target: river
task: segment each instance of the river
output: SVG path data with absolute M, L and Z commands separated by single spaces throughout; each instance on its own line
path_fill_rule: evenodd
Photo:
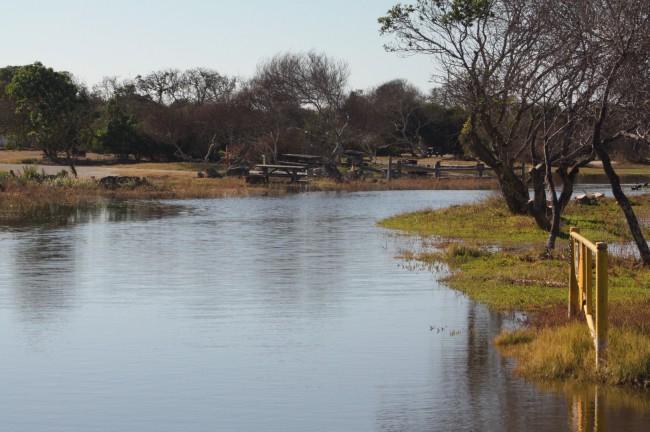
M 306 193 L 277 198 L 270 197 L 172 202 L 161 204 L 134 203 L 74 215 L 71 223 L 61 226 L 0 228 L 0 430 L 13 431 L 478 431 L 551 431 L 596 429 L 591 418 L 597 416 L 601 429 L 605 421 L 611 430 L 646 431 L 650 422 L 650 401 L 643 394 L 597 391 L 593 388 L 567 390 L 542 388 L 516 377 L 510 361 L 497 354 L 490 341 L 513 317 L 492 312 L 436 281 L 442 269 L 421 269 L 395 258 L 402 247 L 417 247 L 417 240 L 377 228 L 378 219 L 405 211 L 457 204 L 479 199 L 486 191 L 397 191 L 358 193 Z

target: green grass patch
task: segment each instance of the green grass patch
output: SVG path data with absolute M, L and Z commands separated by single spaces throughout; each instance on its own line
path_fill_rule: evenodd
M 544 241 L 545 233 L 537 228 L 534 222 L 530 217 L 511 214 L 499 198 L 491 198 L 477 203 L 453 206 L 442 209 L 421 211 L 399 215 L 379 221 L 380 226 L 403 231 L 418 235 L 433 236 L 456 239 L 467 239 L 472 241 L 493 244 L 511 244 L 524 242 L 528 243 Z
M 561 255 L 549 258 L 530 250 L 492 252 L 466 245 L 451 244 L 445 251 L 440 253 L 406 254 L 405 257 L 431 264 L 443 262 L 448 266 L 452 273 L 443 279 L 447 285 L 496 310 L 514 310 L 537 311 L 567 302 L 568 265 L 567 258 Z M 612 265 L 609 274 L 609 303 L 628 303 L 633 304 L 650 301 L 650 270 L 636 267 L 616 266 Z
M 583 235 L 595 241 L 606 241 L 608 242 L 627 241 L 631 240 L 628 226 L 623 214 L 616 202 L 612 199 L 605 199 L 600 201 L 595 205 L 581 205 L 574 202 L 570 204 L 563 218 L 563 223 L 565 227 L 578 227 Z M 650 219 L 650 195 L 641 195 L 630 198 L 634 210 L 641 221 Z M 646 236 L 650 236 L 650 226 L 646 226 L 644 230 Z

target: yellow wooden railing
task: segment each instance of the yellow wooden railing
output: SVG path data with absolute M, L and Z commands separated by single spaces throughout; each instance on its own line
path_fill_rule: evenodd
M 582 236 L 577 228 L 571 228 L 570 235 L 570 248 L 571 254 L 569 292 L 569 318 L 578 316 L 579 312 L 583 311 L 595 345 L 597 367 L 603 366 L 606 362 L 607 337 L 608 329 L 608 310 L 607 244 L 603 242 L 594 243 Z M 595 279 L 593 273 L 595 268 Z

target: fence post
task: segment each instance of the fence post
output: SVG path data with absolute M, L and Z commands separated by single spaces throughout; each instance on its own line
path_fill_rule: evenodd
M 607 258 L 607 244 L 603 242 L 596 243 L 597 248 L 596 257 L 596 298 L 595 315 L 596 321 L 595 326 L 597 367 L 604 365 L 606 362 L 608 324 L 608 286 L 607 269 L 608 265 Z
M 584 263 L 585 277 L 584 281 L 585 289 L 585 313 L 592 316 L 594 307 L 594 300 L 593 302 L 594 294 L 593 284 L 592 267 L 593 261 L 591 252 L 587 246 L 583 244 L 584 258 Z
M 569 293 L 569 301 L 568 314 L 569 318 L 573 318 L 577 316 L 579 309 L 578 281 L 576 274 L 576 267 L 575 263 L 576 259 L 576 241 L 570 236 L 570 270 Z M 571 232 L 579 233 L 578 228 L 570 228 Z
M 387 177 L 387 181 L 391 181 L 393 165 L 392 156 L 389 156 L 388 162 Z

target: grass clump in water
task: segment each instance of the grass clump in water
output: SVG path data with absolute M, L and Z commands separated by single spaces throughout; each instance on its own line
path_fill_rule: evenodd
M 518 329 L 516 330 L 502 333 L 495 338 L 495 345 L 503 347 L 509 347 L 516 346 L 522 344 L 526 344 L 530 343 L 534 339 L 534 335 L 532 331 L 527 329 Z
M 590 382 L 599 382 L 616 385 L 626 384 L 645 387 L 650 386 L 650 338 L 631 329 L 619 328 L 612 329 L 609 339 L 608 356 L 606 367 L 599 370 L 596 367 L 594 346 L 586 324 L 575 321 L 565 325 L 541 329 L 534 332 L 530 330 L 519 330 L 503 333 L 495 338 L 495 344 L 507 355 L 515 357 L 518 361 L 517 369 L 521 374 L 530 378 L 550 380 L 570 380 Z

